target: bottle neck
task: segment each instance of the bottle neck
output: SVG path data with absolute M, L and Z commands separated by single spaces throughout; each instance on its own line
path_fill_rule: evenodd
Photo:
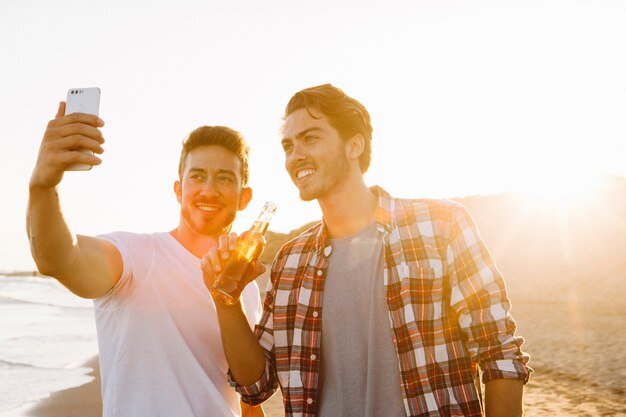
M 266 221 L 256 220 L 250 229 L 250 231 L 251 231 L 264 235 L 268 228 L 270 222 Z

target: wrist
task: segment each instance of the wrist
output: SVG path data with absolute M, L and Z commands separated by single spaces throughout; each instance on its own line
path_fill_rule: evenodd
M 55 192 L 57 188 L 57 184 L 53 185 L 47 184 L 43 184 L 37 181 L 35 178 L 31 177 L 30 181 L 29 182 L 29 190 L 31 193 L 42 192 L 48 192 L 52 191 Z
M 216 299 L 217 298 L 212 297 L 213 302 L 218 313 L 232 314 L 243 311 L 243 309 L 240 298 L 233 304 L 225 304 Z

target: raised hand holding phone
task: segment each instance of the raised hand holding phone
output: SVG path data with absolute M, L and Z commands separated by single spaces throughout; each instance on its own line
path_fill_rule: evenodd
M 73 88 L 69 90 L 68 89 L 66 102 L 65 115 L 68 115 L 74 113 L 83 113 L 98 116 L 99 112 L 100 97 L 101 93 L 100 88 L 96 87 L 91 87 L 89 88 Z M 93 165 L 76 163 L 69 166 L 66 170 L 73 171 L 90 170 Z M 80 149 L 80 151 L 88 154 L 93 155 L 93 151 L 86 149 Z
M 102 145 L 104 141 L 100 128 L 104 125 L 104 121 L 97 116 L 92 114 L 76 112 L 71 113 L 66 111 L 68 102 L 60 102 L 55 117 L 48 122 L 41 143 L 36 163 L 30 181 L 31 188 L 49 188 L 57 186 L 61 181 L 65 172 L 78 164 L 90 167 L 101 163 L 101 159 L 94 155 L 103 153 Z M 76 106 L 77 100 L 72 98 L 69 103 L 72 108 L 91 112 L 95 108 L 87 103 L 95 104 L 91 98 L 81 105 Z M 85 149 L 91 151 L 88 153 L 80 152 L 79 149 Z

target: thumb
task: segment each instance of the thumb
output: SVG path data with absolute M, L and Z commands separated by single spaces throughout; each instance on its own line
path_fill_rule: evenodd
M 65 115 L 66 103 L 63 101 L 62 100 L 59 104 L 57 112 L 55 116 L 56 120 L 57 119 L 64 116 Z
M 250 264 L 250 265 L 247 269 L 245 278 L 247 283 L 248 283 L 254 280 L 259 276 L 263 274 L 266 270 L 265 265 L 257 259 L 253 259 Z
M 266 272 L 267 268 L 266 267 L 263 263 L 259 262 L 257 262 L 257 267 L 260 275 Z

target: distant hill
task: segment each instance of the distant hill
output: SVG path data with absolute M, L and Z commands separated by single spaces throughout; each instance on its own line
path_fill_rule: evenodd
M 465 206 L 474 218 L 481 234 L 504 276 L 512 300 L 541 301 L 572 299 L 601 301 L 626 304 L 622 299 L 626 291 L 626 177 L 606 177 L 599 188 L 590 198 L 573 204 L 564 210 L 551 209 L 537 205 L 514 194 L 504 194 L 485 196 L 474 196 L 454 199 Z M 316 223 L 310 223 L 287 234 L 268 232 L 266 249 L 261 260 L 270 265 L 279 247 Z M 264 290 L 264 282 L 259 282 L 260 287 Z
M 550 300 L 575 299 L 625 303 L 622 296 L 626 291 L 626 179 L 619 177 L 606 177 L 597 191 L 590 198 L 575 203 L 562 210 L 553 210 L 538 206 L 515 195 L 503 195 L 457 199 L 462 204 L 466 206 L 474 218 L 484 239 L 504 276 L 512 297 L 529 300 Z
M 288 233 L 279 233 L 268 231 L 265 236 L 266 238 L 266 246 L 262 255 L 260 258 L 261 262 L 270 265 L 282 245 L 296 237 L 314 225 L 319 223 L 315 221 L 306 224 L 303 226 Z

